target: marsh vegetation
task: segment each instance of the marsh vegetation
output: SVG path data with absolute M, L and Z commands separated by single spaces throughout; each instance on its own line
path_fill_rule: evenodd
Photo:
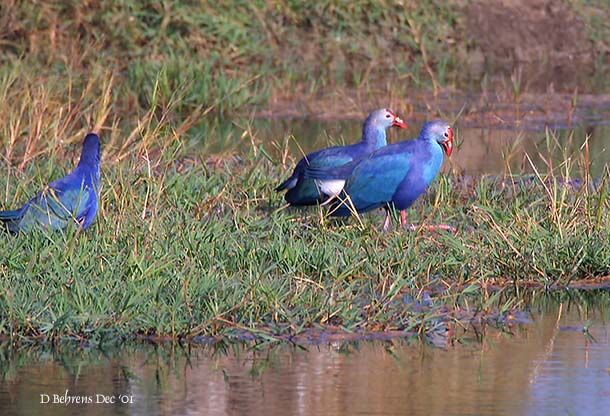
M 519 172 L 506 168 L 498 178 L 464 177 L 459 170 L 448 169 L 410 214 L 414 222 L 450 222 L 459 228 L 458 234 L 395 231 L 381 234 L 377 215 L 344 222 L 326 219 L 323 209 L 287 211 L 274 187 L 299 154 L 292 146 L 302 138 L 285 133 L 263 138 L 255 132 L 253 117 L 263 114 L 283 114 L 282 102 L 299 101 L 304 108 L 328 102 L 331 109 L 351 108 L 359 115 L 381 100 L 408 119 L 413 109 L 403 98 L 416 90 L 437 92 L 473 87 L 484 95 L 493 90 L 516 105 L 538 85 L 520 71 L 463 72 L 464 62 L 471 61 L 466 25 L 470 15 L 455 4 L 435 1 L 385 8 L 390 2 L 256 2 L 150 3 L 101 1 L 86 3 L 46 3 L 35 9 L 18 2 L 2 4 L 0 60 L 0 170 L 1 208 L 20 204 L 42 185 L 70 170 L 84 132 L 99 131 L 103 149 L 101 209 L 95 225 L 88 232 L 40 233 L 0 238 L 0 335 L 11 342 L 77 340 L 95 344 L 141 336 L 181 338 L 230 337 L 242 330 L 264 340 L 317 327 L 334 326 L 350 331 L 402 330 L 425 334 L 459 318 L 461 310 L 484 317 L 506 314 L 525 305 L 524 288 L 552 290 L 578 282 L 607 283 L 610 267 L 610 211 L 608 158 L 596 159 L 593 175 L 586 130 L 574 139 L 583 145 L 568 149 L 551 128 L 542 133 L 541 147 L 522 161 L 531 179 L 522 182 Z M 571 1 L 570 15 L 586 23 L 585 41 L 592 51 L 589 72 L 574 79 L 568 100 L 577 107 L 579 92 L 607 88 L 607 27 L 599 23 L 602 4 Z M 217 144 L 229 134 L 243 142 L 238 153 Z M 428 113 L 460 121 L 460 105 L 447 113 L 433 106 Z M 354 138 L 323 137 L 323 144 Z M 512 166 L 509 147 L 505 150 L 506 167 Z M 576 176 L 586 185 L 571 185 Z

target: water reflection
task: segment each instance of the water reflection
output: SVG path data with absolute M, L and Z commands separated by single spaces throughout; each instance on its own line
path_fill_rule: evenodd
M 378 415 L 477 415 L 520 414 L 543 415 L 571 414 L 580 415 L 606 415 L 610 405 L 610 326 L 600 312 L 589 312 L 586 316 L 565 305 L 540 308 L 534 315 L 532 324 L 514 330 L 513 335 L 488 329 L 482 342 L 474 338 L 473 331 L 466 332 L 455 346 L 446 350 L 403 341 L 335 345 L 302 349 L 286 345 L 258 350 L 236 345 L 223 347 L 131 346 L 110 354 L 92 350 L 41 354 L 32 350 L 6 354 L 2 362 L 3 380 L 0 386 L 0 414 L 43 414 L 66 415 L 79 414 L 172 415 L 176 414 L 231 415 L 235 414 L 298 415 L 326 414 L 331 415 L 373 414 Z M 69 396 L 92 396 L 94 403 L 82 405 L 40 404 L 40 394 L 64 394 L 67 388 Z M 98 394 L 119 397 L 123 395 L 133 398 L 133 404 L 95 404 Z M 596 342 L 582 332 L 584 324 L 591 324 L 589 330 Z

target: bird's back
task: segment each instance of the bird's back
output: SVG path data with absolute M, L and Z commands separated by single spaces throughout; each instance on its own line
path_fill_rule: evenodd
M 336 146 L 320 150 L 307 155 L 299 161 L 291 177 L 281 185 L 277 189 L 287 188 L 291 185 L 285 196 L 286 201 L 295 206 L 306 205 L 314 205 L 319 202 L 324 198 L 315 182 L 304 178 L 305 170 L 312 169 L 330 169 L 342 166 L 365 156 L 367 147 L 363 142 L 344 146 Z
M 50 229 L 58 229 L 66 227 L 69 223 L 75 222 L 85 229 L 91 225 L 97 213 L 100 178 L 99 147 L 99 136 L 90 133 L 85 139 L 80 160 L 76 168 L 64 177 L 52 182 L 38 193 L 18 210 L 4 211 L 0 212 L 0 219 L 9 231 L 14 232 L 23 231 L 27 232 L 38 227 Z
M 85 228 L 86 218 L 91 211 L 94 215 L 97 211 L 97 185 L 91 176 L 87 177 L 82 171 L 75 170 L 68 175 L 53 182 L 42 190 L 25 205 L 18 222 L 19 229 L 27 232 L 38 226 L 51 229 L 60 229 L 65 227 L 71 222 L 77 221 Z

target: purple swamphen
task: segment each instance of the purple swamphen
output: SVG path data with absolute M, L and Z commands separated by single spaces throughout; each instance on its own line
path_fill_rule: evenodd
M 11 233 L 28 232 L 35 228 L 46 229 L 62 229 L 71 223 L 75 223 L 84 229 L 88 228 L 93 222 L 97 214 L 100 182 L 100 141 L 97 134 L 89 133 L 85 137 L 79 162 L 75 169 L 66 176 L 51 183 L 19 209 L 7 211 L 0 211 L 0 220 Z
M 416 139 L 403 141 L 383 147 L 360 161 L 351 163 L 335 168 L 308 167 L 303 175 L 305 178 L 317 180 L 321 188 L 325 188 L 325 181 L 333 183 L 335 193 L 330 198 L 338 197 L 343 189 L 347 197 L 343 201 L 335 200 L 330 214 L 336 216 L 349 216 L 354 210 L 359 213 L 367 212 L 382 207 L 386 209 L 386 216 L 383 227 L 384 231 L 388 229 L 391 221 L 390 209 L 394 208 L 400 211 L 400 224 L 406 226 L 406 211 L 427 188 L 437 175 L 443 162 L 443 152 L 448 156 L 452 154 L 454 133 L 450 125 L 444 121 L 438 120 L 425 123 Z M 453 227 L 444 225 L 426 227 L 430 229 L 438 228 L 453 231 Z
M 394 126 L 405 129 L 408 125 L 392 111 L 388 109 L 379 109 L 369 114 L 363 125 L 361 142 L 345 146 L 337 146 L 324 149 L 308 154 L 299 161 L 290 177 L 279 185 L 276 189 L 277 193 L 286 189 L 285 199 L 291 206 L 302 206 L 313 205 L 325 201 L 329 195 L 342 191 L 341 189 L 335 190 L 337 184 L 331 180 L 324 181 L 325 187 L 320 187 L 317 181 L 303 177 L 306 168 L 325 169 L 336 168 L 352 162 L 358 161 L 375 151 L 387 145 L 386 136 L 386 131 L 389 127 Z

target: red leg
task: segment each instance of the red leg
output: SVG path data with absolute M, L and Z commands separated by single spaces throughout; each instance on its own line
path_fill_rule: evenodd
M 413 231 L 417 230 L 418 226 L 413 224 L 408 224 L 407 214 L 406 210 L 401 210 L 400 213 L 400 223 L 402 227 L 403 228 L 409 231 Z
M 401 210 L 400 213 L 400 224 L 403 228 L 404 227 L 407 225 L 407 215 L 406 210 Z

